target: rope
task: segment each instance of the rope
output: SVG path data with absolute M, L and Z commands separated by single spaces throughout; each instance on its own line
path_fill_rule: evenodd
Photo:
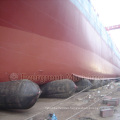
M 81 91 L 77 93 L 66 99 L 61 101 L 61 102 L 58 103 L 54 105 L 49 107 L 50 108 L 52 108 L 60 104 L 65 102 L 74 97 L 83 92 L 91 87 L 95 86 L 93 84 L 87 87 Z M 45 110 L 44 110 L 32 116 L 25 119 L 23 120 L 27 120 L 36 116 L 40 114 L 49 110 L 49 109 Z

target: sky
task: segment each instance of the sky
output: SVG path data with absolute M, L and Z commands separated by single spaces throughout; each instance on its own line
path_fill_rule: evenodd
M 116 25 L 120 25 L 120 0 L 91 0 L 92 3 L 94 7 L 99 15 L 99 18 L 102 23 L 105 27 L 110 26 Z M 113 41 L 116 45 L 119 50 L 120 50 L 120 29 L 115 29 L 117 30 L 113 30 L 109 31 L 109 33 Z

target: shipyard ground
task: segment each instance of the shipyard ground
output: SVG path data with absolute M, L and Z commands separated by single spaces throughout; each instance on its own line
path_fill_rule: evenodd
M 49 113 L 55 113 L 56 117 L 57 115 L 58 120 L 82 120 L 79 118 L 85 117 L 89 117 L 95 120 L 120 120 L 120 105 L 115 107 L 114 113 L 115 114 L 111 117 L 102 118 L 100 115 L 100 108 L 101 106 L 105 106 L 102 102 L 103 97 L 107 96 L 111 96 L 117 98 L 119 98 L 120 96 L 120 89 L 117 88 L 120 88 L 120 83 L 111 83 L 108 87 L 108 85 L 101 87 L 97 89 L 90 90 L 89 92 L 84 92 L 75 94 L 74 96 L 68 99 L 54 99 L 42 98 L 38 99 L 37 103 L 30 109 L 26 110 L 0 110 L 0 120 L 47 120 Z

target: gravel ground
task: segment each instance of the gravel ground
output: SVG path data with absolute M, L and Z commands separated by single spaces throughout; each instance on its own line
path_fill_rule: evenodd
M 104 118 L 100 117 L 100 106 L 106 106 L 102 104 L 102 100 L 106 95 L 111 96 L 117 98 L 119 98 L 120 93 L 120 89 L 118 92 L 118 88 L 120 88 L 120 83 L 110 83 L 109 87 L 108 85 L 101 87 L 97 89 L 93 89 L 88 92 L 84 92 L 75 94 L 71 98 L 67 99 L 52 99 L 42 98 L 38 99 L 37 103 L 30 109 L 26 110 L 0 110 L 0 120 L 44 120 L 48 118 L 49 113 L 55 113 L 56 117 L 57 115 L 58 120 L 84 120 L 79 118 L 88 117 L 93 119 L 94 120 L 120 120 L 120 106 L 115 107 L 115 111 L 113 117 Z M 87 119 L 85 120 L 89 120 L 91 119 Z

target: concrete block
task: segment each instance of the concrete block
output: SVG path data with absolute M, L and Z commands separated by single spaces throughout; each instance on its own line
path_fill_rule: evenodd
M 110 100 L 108 100 L 107 105 L 110 106 L 118 106 L 119 104 L 119 99 L 117 98 L 113 98 Z
M 107 98 L 103 99 L 102 103 L 107 105 L 110 106 L 118 106 L 119 104 L 119 99 L 118 98 L 114 98 L 108 99 L 110 98 Z
M 114 110 L 110 108 L 106 108 L 104 109 L 100 109 L 100 116 L 106 118 L 104 117 L 109 117 L 113 116 L 114 112 Z

